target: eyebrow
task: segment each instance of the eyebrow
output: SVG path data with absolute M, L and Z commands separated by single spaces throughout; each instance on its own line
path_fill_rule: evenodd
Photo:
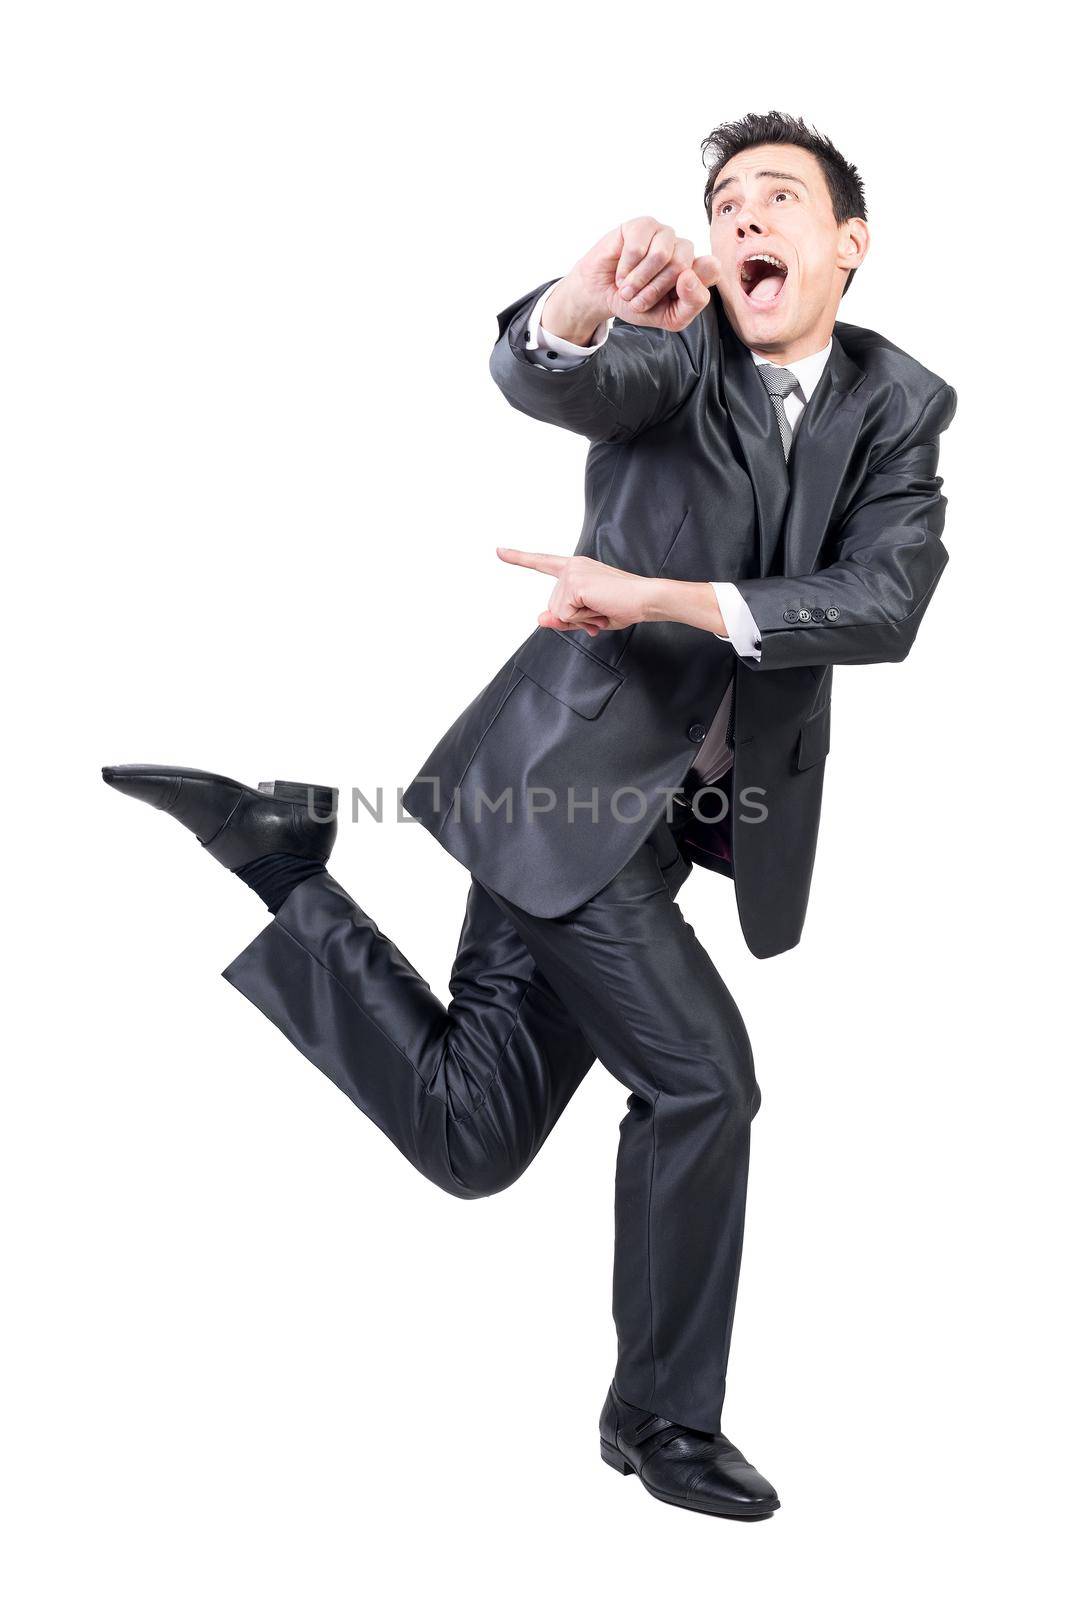
M 770 170 L 761 170 L 754 175 L 758 178 L 766 178 L 785 179 L 797 183 L 807 191 L 807 185 L 800 178 L 795 175 L 780 171 Z M 715 187 L 710 198 L 714 200 L 721 190 L 730 185 L 740 181 L 737 176 L 733 175 L 720 181 Z

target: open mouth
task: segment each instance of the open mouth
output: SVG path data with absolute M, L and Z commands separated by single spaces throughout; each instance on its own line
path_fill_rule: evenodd
M 788 268 L 782 260 L 771 253 L 761 252 L 746 256 L 740 264 L 740 281 L 747 299 L 754 305 L 765 306 L 773 304 L 780 296 L 788 274 Z

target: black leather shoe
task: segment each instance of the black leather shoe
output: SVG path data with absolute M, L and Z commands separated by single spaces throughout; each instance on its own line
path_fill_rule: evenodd
M 336 839 L 338 790 L 331 788 L 277 781 L 251 788 L 226 777 L 193 769 L 146 765 L 102 767 L 103 780 L 120 791 L 169 814 L 193 832 L 212 857 L 233 871 L 268 854 L 284 853 L 326 864 Z
M 603 1460 L 622 1474 L 636 1473 L 649 1494 L 666 1503 L 709 1514 L 744 1520 L 757 1520 L 769 1517 L 781 1505 L 772 1485 L 756 1471 L 722 1433 L 708 1433 L 686 1428 L 629 1404 L 620 1397 L 612 1383 L 600 1417 L 600 1447 Z

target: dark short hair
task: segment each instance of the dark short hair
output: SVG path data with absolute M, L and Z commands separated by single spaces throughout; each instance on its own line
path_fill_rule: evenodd
M 848 161 L 827 137 L 808 127 L 802 118 L 775 111 L 762 114 L 751 113 L 737 120 L 725 122 L 714 129 L 702 142 L 702 159 L 709 172 L 703 195 L 707 221 L 712 219 L 712 193 L 723 167 L 735 156 L 748 149 L 767 144 L 789 144 L 806 150 L 819 161 L 829 192 L 835 221 L 841 223 L 852 217 L 867 218 L 863 183 L 856 167 Z M 850 269 L 842 295 L 847 291 L 857 269 Z

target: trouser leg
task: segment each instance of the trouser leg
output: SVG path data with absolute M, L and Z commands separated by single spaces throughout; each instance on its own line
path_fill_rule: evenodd
M 516 1179 L 536 1154 L 595 1058 L 587 1039 L 544 978 L 509 915 L 473 880 L 450 981 L 451 1000 L 443 1005 L 401 952 L 327 872 L 296 887 L 274 919 L 223 973 L 251 1001 L 378 1126 L 420 1171 L 450 1193 L 467 1199 L 496 1192 Z
M 606 888 L 570 915 L 547 922 L 507 906 L 545 977 L 576 1018 L 603 1064 L 631 1090 L 620 1131 L 616 1186 L 616 1245 L 612 1305 L 618 1337 L 617 1390 L 631 1403 L 697 1429 L 718 1430 L 742 1249 L 751 1120 L 760 1102 L 748 1038 L 739 1012 L 710 959 L 673 901 L 674 843 L 663 822 Z
M 453 999 L 444 1007 L 396 947 L 327 873 L 298 886 L 269 925 L 224 974 L 380 1127 L 416 1167 L 449 1192 L 466 1198 L 495 1192 L 515 1179 L 532 1159 L 596 1056 L 631 1090 L 617 1160 L 613 1309 L 618 1337 L 617 1388 L 626 1400 L 696 1428 L 718 1428 L 741 1251 L 750 1120 L 760 1102 L 744 1027 L 728 991 L 672 900 L 689 870 L 662 822 L 611 883 L 577 911 L 559 919 L 535 919 L 473 881 L 450 987 Z

